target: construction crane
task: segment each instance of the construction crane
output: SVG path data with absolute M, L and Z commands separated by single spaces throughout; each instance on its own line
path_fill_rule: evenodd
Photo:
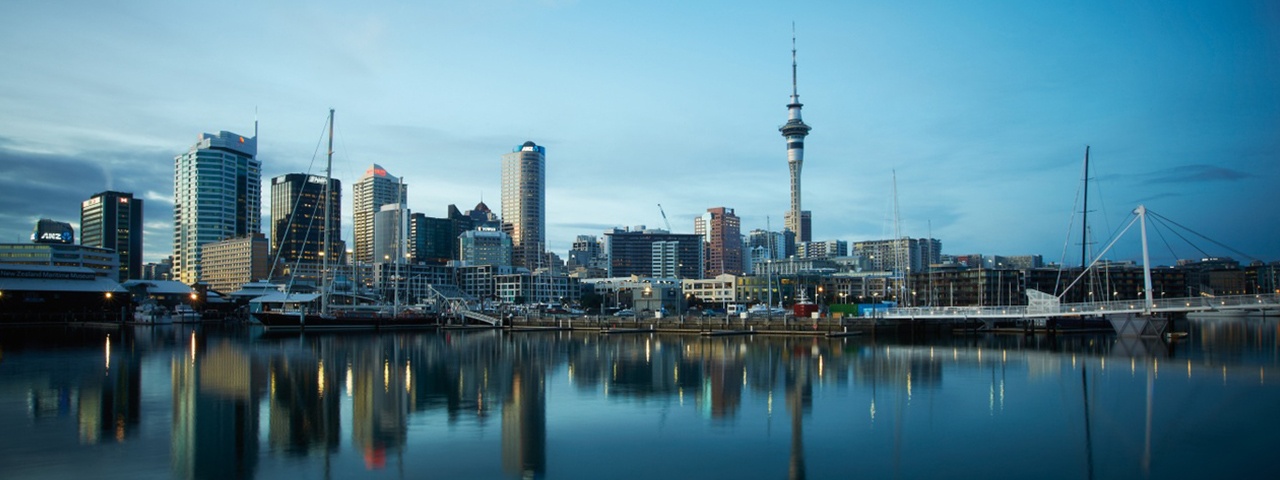
M 659 202 L 658 207 L 659 209 L 665 224 L 668 232 L 671 232 L 672 230 L 664 210 L 663 209 L 660 203 Z

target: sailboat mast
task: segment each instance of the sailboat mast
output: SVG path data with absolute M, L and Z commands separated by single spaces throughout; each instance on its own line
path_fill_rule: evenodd
M 1088 265 L 1088 260 L 1086 251 L 1088 244 L 1088 224 L 1087 220 L 1088 208 L 1088 190 L 1089 168 L 1089 147 L 1087 144 L 1084 161 L 1084 177 L 1083 200 L 1083 208 L 1082 212 L 1083 216 L 1082 225 L 1081 250 L 1081 263 L 1082 269 Z
M 329 260 L 331 247 L 330 243 L 331 221 L 331 175 L 333 150 L 334 108 L 329 110 L 329 120 L 328 145 L 326 169 L 326 180 L 323 187 L 324 219 L 324 225 L 321 256 L 322 264 L 320 279 L 321 291 L 321 312 L 327 314 L 329 297 L 327 277 L 329 269 Z

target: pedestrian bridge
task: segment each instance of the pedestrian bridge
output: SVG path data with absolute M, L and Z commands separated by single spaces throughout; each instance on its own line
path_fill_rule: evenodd
M 1269 315 L 1280 316 L 1280 294 L 1266 294 L 1152 299 L 1149 308 L 1145 299 L 1082 303 L 1056 303 L 1056 297 L 1032 290 L 1028 292 L 1030 306 L 951 306 L 901 307 L 888 309 L 879 317 L 886 319 L 1035 319 L 1058 317 L 1104 316 L 1108 315 L 1182 313 L 1215 311 L 1248 313 L 1253 312 L 1263 312 Z M 1039 297 L 1037 293 L 1051 298 Z

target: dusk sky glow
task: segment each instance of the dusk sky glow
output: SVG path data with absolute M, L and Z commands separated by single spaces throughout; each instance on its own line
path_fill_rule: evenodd
M 1091 147 L 1090 219 L 1099 249 L 1139 203 L 1213 240 L 1184 233 L 1203 253 L 1168 231 L 1152 234 L 1152 263 L 1210 255 L 1280 261 L 1280 3 L 1272 1 L 884 2 L 655 2 L 482 0 L 465 2 L 239 2 L 91 1 L 5 2 L 0 11 L 0 206 L 0 242 L 26 242 L 39 217 L 78 223 L 80 202 L 103 189 L 131 192 L 147 201 L 145 261 L 157 261 L 172 251 L 173 156 L 185 153 L 201 133 L 225 130 L 250 136 L 258 119 L 265 213 L 271 177 L 295 172 L 323 173 L 324 125 L 329 108 L 336 109 L 335 174 L 343 183 L 344 238 L 350 241 L 351 185 L 374 162 L 409 184 L 409 209 L 442 218 L 451 203 L 466 211 L 481 201 L 500 212 L 500 156 L 529 139 L 547 148 L 547 249 L 564 256 L 575 236 L 625 226 L 662 227 L 661 203 L 676 233 L 693 233 L 693 218 L 712 207 L 730 207 L 742 218 L 742 230 L 781 228 L 789 197 L 785 142 L 779 133 L 791 91 L 791 22 L 795 23 L 803 120 L 813 128 L 804 145 L 803 208 L 812 211 L 814 240 L 875 240 L 894 236 L 894 179 L 902 235 L 941 238 L 944 254 L 1043 255 L 1047 262 L 1079 263 L 1078 200 L 1085 146 Z M 1139 245 L 1134 235 L 1117 245 L 1112 260 L 1139 260 Z

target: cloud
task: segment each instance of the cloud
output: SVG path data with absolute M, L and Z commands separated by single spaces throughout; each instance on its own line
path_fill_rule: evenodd
M 1224 181 L 1237 181 L 1250 178 L 1252 175 L 1228 168 L 1212 165 L 1195 164 L 1174 167 L 1158 171 L 1147 175 L 1147 182 L 1154 183 L 1194 183 Z
M 144 254 L 149 262 L 166 255 L 171 248 L 171 231 L 172 205 L 172 153 L 127 149 L 82 151 L 77 153 L 53 153 L 22 148 L 9 138 L 0 137 L 0 205 L 6 205 L 0 212 L 0 242 L 24 243 L 29 240 L 29 233 L 39 218 L 49 218 L 79 226 L 80 202 L 97 193 L 109 190 L 133 193 L 144 200 L 144 218 L 147 223 L 144 238 Z

